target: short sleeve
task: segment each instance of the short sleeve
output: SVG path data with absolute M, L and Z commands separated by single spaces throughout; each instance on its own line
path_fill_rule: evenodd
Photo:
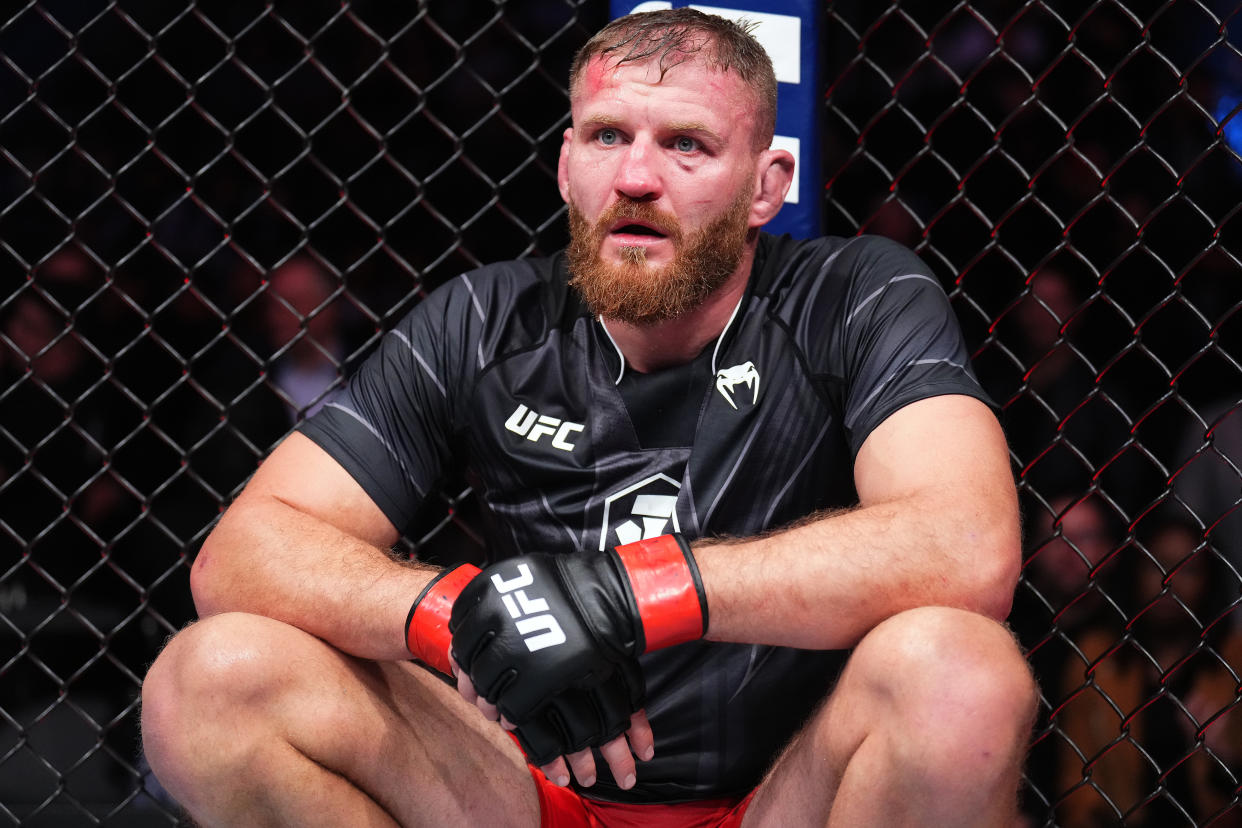
M 850 259 L 852 269 L 841 340 L 846 387 L 844 421 L 855 456 L 870 432 L 897 410 L 920 399 L 947 394 L 963 394 L 993 405 L 973 373 L 960 327 L 941 285 L 918 257 L 902 246 L 885 239 L 869 238 Z
M 414 518 L 424 499 L 442 475 L 449 460 L 456 415 L 472 379 L 474 345 L 468 340 L 479 326 L 470 324 L 473 310 L 467 284 L 459 279 L 444 285 L 419 304 L 390 331 L 349 380 L 347 385 L 301 426 L 301 431 L 326 451 L 354 477 L 395 526 L 404 529 Z

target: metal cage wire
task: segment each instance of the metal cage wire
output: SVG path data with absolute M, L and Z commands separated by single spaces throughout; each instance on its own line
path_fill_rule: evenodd
M 396 319 L 436 285 L 479 263 L 554 250 L 566 242 L 554 166 L 567 114 L 566 73 L 574 50 L 607 19 L 602 2 L 384 4 L 377 2 L 232 3 L 44 0 L 0 12 L 0 269 L 0 481 L 0 820 L 22 825 L 175 824 L 181 816 L 144 767 L 135 732 L 140 679 L 166 637 L 193 617 L 187 568 L 207 531 L 267 450 L 329 393 Z M 1242 66 L 1235 4 L 1208 0 L 839 2 L 823 4 L 825 213 L 830 234 L 883 233 L 914 248 L 944 283 L 1008 433 L 1024 511 L 1027 556 L 1011 619 L 1043 688 L 1022 805 L 1027 824 L 1238 825 L 1242 633 L 1235 617 L 1242 581 L 1242 448 L 1239 227 Z M 484 522 L 465 479 L 447 483 L 404 547 L 433 561 L 478 555 Z

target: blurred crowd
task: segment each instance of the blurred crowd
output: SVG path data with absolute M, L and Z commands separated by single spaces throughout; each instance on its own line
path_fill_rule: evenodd
M 15 275 L 0 290 L 0 636 L 0 708 L 41 710 L 66 688 L 115 700 L 99 724 L 121 757 L 132 752 L 132 707 L 138 681 L 164 636 L 193 617 L 186 566 L 214 520 L 269 448 L 329 395 L 389 325 L 430 289 L 476 263 L 555 249 L 565 241 L 553 171 L 568 103 L 562 85 L 573 49 L 607 17 L 606 4 L 419 4 L 417 12 L 376 3 L 303 5 L 273 14 L 235 5 L 185 14 L 155 1 L 120 4 L 141 30 L 159 33 L 157 62 L 119 13 L 92 18 L 70 2 L 47 3 L 74 43 L 36 14 L 19 15 L 1 28 L 0 106 L 7 164 L 0 166 L 0 264 Z M 1240 825 L 1242 615 L 1242 286 L 1237 209 L 1242 163 L 1227 142 L 1242 92 L 1242 67 L 1226 4 L 1103 3 L 1068 21 L 1041 3 L 1020 14 L 980 1 L 969 15 L 950 3 L 911 4 L 908 17 L 854 0 L 826 4 L 826 228 L 831 234 L 884 233 L 915 248 L 941 277 L 963 322 L 981 380 L 995 399 L 1011 443 L 1025 516 L 1026 564 L 1011 618 L 1045 693 L 1023 803 L 1031 823 L 1163 825 L 1221 816 L 1214 825 Z M 481 542 L 455 485 L 410 535 L 431 556 Z
M 1242 180 L 1236 137 L 1242 73 L 1234 3 L 1198 4 L 1026 4 L 998 26 L 986 2 L 943 17 L 907 9 L 915 23 L 857 3 L 830 3 L 829 18 L 842 24 L 829 51 L 828 140 L 828 221 L 897 238 L 915 249 L 940 274 L 966 331 L 979 376 L 997 403 L 1011 446 L 1024 512 L 1025 562 L 1010 622 L 1028 653 L 1044 694 L 1022 802 L 1028 825 L 1242 825 L 1238 799 L 1242 760 L 1242 611 L 1242 313 L 1237 210 Z

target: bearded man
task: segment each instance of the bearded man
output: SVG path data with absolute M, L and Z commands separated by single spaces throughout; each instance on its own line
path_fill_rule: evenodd
M 1003 435 L 972 373 L 945 295 L 924 264 L 898 245 L 876 238 L 793 240 L 760 232 L 781 206 L 793 175 L 793 157 L 771 147 L 777 88 L 769 59 L 743 26 L 681 8 L 615 20 L 585 45 L 571 69 L 572 127 L 564 132 L 557 182 L 569 209 L 572 243 L 564 255 L 484 266 L 435 291 L 389 334 L 343 392 L 273 451 L 203 545 L 190 576 L 201 619 L 172 639 L 149 672 L 143 690 L 144 748 L 159 779 L 202 825 L 1001 825 L 1011 821 L 1036 692 L 1024 659 L 1004 625 L 1020 564 L 1016 500 Z M 395 559 L 389 551 L 445 471 L 469 467 L 499 531 L 485 565 L 442 569 Z

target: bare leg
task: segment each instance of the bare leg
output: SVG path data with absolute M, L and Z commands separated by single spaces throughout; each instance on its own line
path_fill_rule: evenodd
M 923 608 L 899 614 L 877 626 L 859 644 L 828 701 L 780 757 L 760 787 L 746 816 L 745 826 L 998 826 L 1015 824 L 1018 785 L 1038 695 L 1026 661 L 1006 628 L 980 615 L 946 608 Z
M 351 658 L 296 628 L 263 617 L 237 613 L 206 618 L 178 634 L 163 651 L 143 682 L 143 744 L 157 777 L 202 825 L 394 826 L 466 824 L 537 825 L 539 812 L 534 786 L 519 751 L 506 734 L 427 672 L 408 663 L 373 663 Z

